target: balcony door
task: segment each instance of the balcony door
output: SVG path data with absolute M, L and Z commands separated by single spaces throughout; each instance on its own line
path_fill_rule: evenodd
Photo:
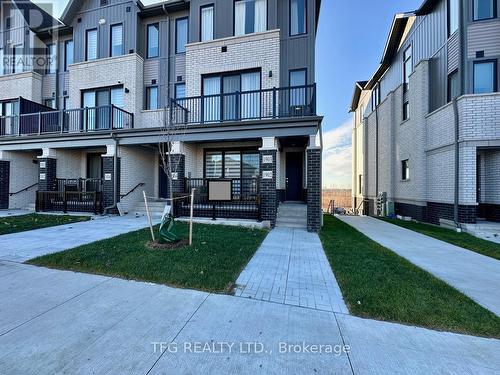
M 83 108 L 85 108 L 84 115 L 84 127 L 88 130 L 103 130 L 111 128 L 112 114 L 111 104 L 119 108 L 123 107 L 124 103 L 123 87 L 121 87 L 105 88 L 85 91 L 83 94 Z M 117 116 L 113 112 L 113 128 L 120 128 L 121 117 Z
M 255 119 L 260 118 L 261 108 L 261 74 L 259 70 L 252 72 L 234 72 L 221 75 L 204 77 L 203 80 L 203 122 L 235 121 L 247 119 Z

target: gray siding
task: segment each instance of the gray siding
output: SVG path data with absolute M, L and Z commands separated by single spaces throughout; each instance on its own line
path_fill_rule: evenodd
M 450 39 L 447 46 L 448 62 L 448 70 L 447 68 L 448 73 L 450 73 L 459 68 L 460 62 L 460 45 L 459 34 L 455 33 Z

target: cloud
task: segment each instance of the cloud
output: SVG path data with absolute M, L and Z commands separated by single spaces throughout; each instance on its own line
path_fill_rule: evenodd
M 350 188 L 352 184 L 351 175 L 352 163 L 351 165 L 352 156 L 351 152 L 352 148 L 352 120 L 348 120 L 339 126 L 333 129 L 323 133 L 323 187 Z

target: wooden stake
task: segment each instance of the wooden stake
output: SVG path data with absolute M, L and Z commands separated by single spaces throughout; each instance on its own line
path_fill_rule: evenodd
M 191 192 L 191 196 L 190 201 L 191 199 L 190 206 L 190 214 L 189 233 L 189 244 L 191 247 L 192 243 L 192 233 L 193 221 L 193 217 L 194 195 L 195 189 L 193 188 Z
M 150 229 L 152 240 L 154 243 L 155 239 L 153 227 L 152 221 L 151 217 L 147 200 L 146 192 L 144 191 L 143 190 L 143 194 L 145 205 L 147 215 Z

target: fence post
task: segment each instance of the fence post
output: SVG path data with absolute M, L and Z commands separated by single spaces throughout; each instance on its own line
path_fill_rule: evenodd
M 39 112 L 38 115 L 38 135 L 42 134 L 41 133 L 41 122 L 42 124 L 41 116 L 41 112 Z
M 66 213 L 67 213 L 67 194 L 66 190 L 64 190 L 63 195 L 63 212 Z
M 60 113 L 59 124 L 60 128 L 60 132 L 63 133 L 64 125 L 64 117 L 65 113 L 64 110 L 61 110 Z
M 110 121 L 110 130 L 114 129 L 114 106 L 112 103 L 110 107 L 111 112 L 110 119 L 111 123 Z

